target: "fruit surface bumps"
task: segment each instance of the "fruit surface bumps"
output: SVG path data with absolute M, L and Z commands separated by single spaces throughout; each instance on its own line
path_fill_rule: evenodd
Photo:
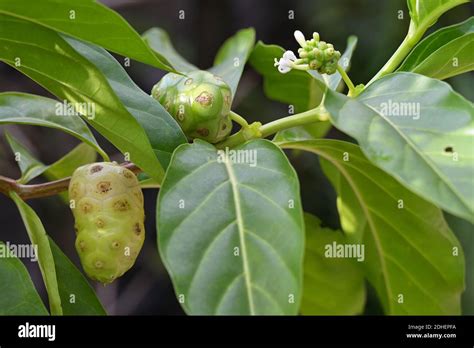
M 122 275 L 133 266 L 143 244 L 145 235 L 144 224 L 144 218 L 143 195 L 137 179 L 133 172 L 115 163 L 101 162 L 78 167 L 72 176 L 69 187 L 69 196 L 75 221 L 76 239 L 75 246 L 80 258 L 84 270 L 89 277 L 104 283 L 109 283 Z
M 177 121 L 188 138 L 191 139 L 199 138 L 214 143 L 221 141 L 231 133 L 232 123 L 229 115 L 232 99 L 230 87 L 220 78 L 206 71 L 198 70 L 187 74 L 187 76 L 183 76 L 172 73 L 167 74 L 152 88 L 152 97 L 159 101 L 165 108 Z

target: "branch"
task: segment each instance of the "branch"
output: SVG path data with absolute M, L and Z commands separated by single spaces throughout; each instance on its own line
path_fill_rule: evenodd
M 36 198 L 52 196 L 68 190 L 70 179 L 69 177 L 58 180 L 45 183 L 28 185 L 18 183 L 16 180 L 6 177 L 0 175 L 0 192 L 9 197 L 9 192 L 14 191 L 24 200 Z M 123 163 L 120 165 L 126 168 L 137 174 L 141 172 L 141 169 L 137 167 L 134 163 Z
M 304 112 L 284 117 L 263 125 L 259 122 L 255 122 L 240 130 L 223 141 L 214 145 L 219 149 L 223 149 L 227 147 L 232 148 L 252 139 L 265 138 L 282 130 L 290 128 L 329 120 L 329 114 L 322 105 Z

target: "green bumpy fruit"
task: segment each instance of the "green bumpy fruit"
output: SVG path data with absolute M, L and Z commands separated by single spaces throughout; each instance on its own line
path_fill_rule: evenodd
M 175 118 L 180 125 L 183 131 L 189 139 L 199 138 L 211 143 L 216 143 L 223 140 L 230 134 L 232 126 L 232 122 L 229 116 L 232 98 L 230 87 L 220 78 L 206 71 L 198 70 L 187 74 L 187 76 L 183 76 L 172 73 L 167 74 L 153 87 L 151 95 L 163 105 L 168 112 Z
M 143 244 L 145 235 L 144 218 L 143 195 L 136 176 L 133 172 L 115 163 L 102 162 L 90 164 L 77 168 L 71 178 L 69 189 L 72 210 L 75 220 L 76 240 L 75 245 L 83 267 L 88 276 L 103 283 L 109 283 L 121 276 L 133 266 Z

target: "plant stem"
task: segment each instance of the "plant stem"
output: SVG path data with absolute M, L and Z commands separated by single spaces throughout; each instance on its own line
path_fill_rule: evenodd
M 231 119 L 242 127 L 245 128 L 249 126 L 247 121 L 243 117 L 232 111 L 230 111 L 230 115 L 229 113 Z
M 69 186 L 70 177 L 65 178 L 58 180 L 40 184 L 27 185 L 18 183 L 16 180 L 6 177 L 0 175 L 0 192 L 8 196 L 9 196 L 12 191 L 17 193 L 19 197 L 25 200 L 36 198 L 52 196 L 67 190 Z M 141 172 L 141 169 L 132 163 L 123 163 L 122 166 L 130 170 L 136 174 Z
M 279 131 L 297 126 L 304 125 L 320 121 L 325 121 L 329 119 L 329 115 L 322 105 L 318 107 L 301 113 L 278 119 L 262 126 L 260 129 L 263 138 L 267 137 L 278 132 Z
M 398 48 L 387 62 L 367 84 L 366 87 L 372 83 L 376 80 L 394 71 L 402 62 L 414 46 L 416 45 L 423 35 L 428 26 L 416 27 L 414 23 L 410 21 L 410 26 L 408 32 L 406 36 Z
M 337 71 L 341 74 L 342 78 L 348 87 L 349 89 L 349 94 L 352 95 L 355 93 L 355 87 L 353 83 L 349 77 L 344 69 L 338 64 L 337 69 Z
M 220 149 L 228 147 L 231 148 L 239 145 L 249 140 L 257 138 L 265 138 L 282 130 L 298 126 L 305 125 L 320 121 L 325 121 L 329 119 L 329 115 L 322 105 L 313 109 L 293 115 L 281 118 L 264 125 L 258 122 L 253 123 L 246 128 L 239 131 L 222 142 L 217 144 L 216 147 Z

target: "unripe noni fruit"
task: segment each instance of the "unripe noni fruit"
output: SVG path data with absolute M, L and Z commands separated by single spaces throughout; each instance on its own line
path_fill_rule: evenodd
M 232 123 L 229 115 L 232 100 L 230 87 L 220 78 L 206 71 L 198 70 L 187 74 L 187 76 L 183 76 L 172 73 L 168 73 L 152 88 L 152 96 L 162 104 L 169 113 L 177 120 L 186 136 L 190 139 L 200 138 L 211 143 L 216 143 L 226 138 L 231 133 Z
M 88 276 L 103 283 L 109 283 L 121 276 L 132 267 L 139 253 L 144 241 L 145 232 L 144 227 L 144 218 L 143 195 L 136 177 L 132 171 L 115 163 L 102 162 L 90 164 L 77 168 L 71 178 L 69 189 L 72 210 L 75 220 L 76 241 L 75 245 L 83 267 Z

